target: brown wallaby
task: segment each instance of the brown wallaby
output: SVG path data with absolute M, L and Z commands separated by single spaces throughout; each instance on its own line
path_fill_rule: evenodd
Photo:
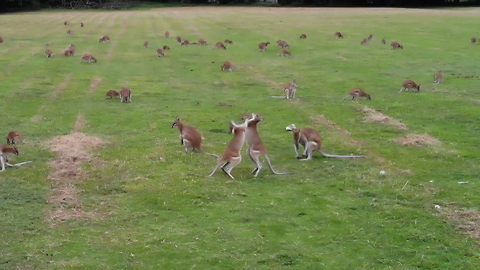
M 420 90 L 420 84 L 417 85 L 413 80 L 406 80 L 402 83 L 402 87 L 399 92 L 406 91 L 408 91 L 410 89 L 416 90 L 418 93 Z

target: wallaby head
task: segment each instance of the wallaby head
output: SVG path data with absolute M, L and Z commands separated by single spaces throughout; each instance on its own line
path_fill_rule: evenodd
M 173 123 L 172 126 L 172 128 L 177 127 L 179 124 L 180 126 L 181 120 L 178 116 Z
M 286 131 L 293 131 L 297 129 L 295 125 L 296 124 L 292 124 L 286 127 Z

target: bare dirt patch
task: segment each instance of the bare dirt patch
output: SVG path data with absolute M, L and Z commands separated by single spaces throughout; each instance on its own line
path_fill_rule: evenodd
M 384 115 L 382 112 L 373 109 L 371 108 L 365 107 L 360 110 L 365 114 L 365 122 L 370 123 L 378 123 L 391 126 L 398 128 L 402 130 L 408 130 L 407 126 L 399 121 L 389 116 Z
M 51 99 L 56 99 L 59 94 L 65 90 L 68 85 L 68 84 L 72 78 L 72 77 L 73 76 L 70 75 L 66 76 L 60 85 L 53 91 L 51 95 Z
M 76 132 L 80 132 L 86 125 L 86 121 L 84 116 L 80 114 L 76 116 L 78 117 L 77 118 L 74 127 L 74 131 Z
M 411 134 L 406 136 L 399 139 L 395 140 L 395 142 L 404 146 L 417 146 L 430 145 L 439 144 L 440 142 L 439 140 L 427 134 L 420 135 L 412 134 Z
M 456 228 L 461 231 L 462 235 L 467 235 L 474 238 L 478 241 L 480 241 L 480 214 L 475 210 L 464 210 L 466 209 L 461 210 L 447 209 L 442 213 L 445 218 L 449 221 L 455 223 Z
M 98 87 L 101 84 L 102 80 L 100 77 L 94 77 L 91 84 L 90 83 L 89 89 L 89 93 L 93 93 Z

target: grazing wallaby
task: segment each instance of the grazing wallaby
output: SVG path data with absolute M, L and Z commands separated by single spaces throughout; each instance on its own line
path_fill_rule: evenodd
M 177 36 L 176 39 L 176 43 L 181 43 L 182 42 L 182 38 L 179 36 Z
M 170 47 L 166 45 L 164 45 L 163 48 L 163 50 L 170 50 Z
M 261 51 L 266 51 L 267 47 L 270 43 L 271 42 L 266 41 L 268 42 L 263 42 L 258 45 L 258 50 Z
M 373 33 L 372 35 L 371 33 L 368 37 L 368 40 L 372 40 L 374 37 Z
M 21 141 L 22 140 L 22 136 L 20 132 L 16 131 L 10 131 L 6 137 L 7 144 L 16 144 L 16 141 L 19 140 Z
M 157 57 L 164 57 L 165 55 L 165 54 L 164 50 L 159 48 L 158 50 L 157 48 Z
M 90 63 L 96 63 L 97 61 L 95 57 L 94 57 L 90 54 L 84 54 L 81 59 L 81 61 L 87 62 Z
M 217 161 L 216 166 L 213 171 L 209 176 L 212 177 L 218 170 L 220 167 L 231 179 L 235 179 L 231 174 L 232 169 L 236 167 L 240 163 L 242 158 L 240 153 L 245 143 L 245 137 L 246 125 L 236 125 L 232 120 L 230 125 L 230 129 L 234 136 L 227 147 L 222 155 Z
M 228 61 L 226 61 L 221 67 L 222 71 L 227 71 L 232 72 L 233 70 L 233 66 L 232 62 Z
M 184 40 L 181 44 L 182 48 L 183 47 L 189 46 L 190 43 L 189 40 Z
M 70 44 L 69 48 L 68 49 L 73 51 L 74 49 L 75 51 L 76 47 L 74 44 Z
M 65 21 L 64 24 L 66 26 L 70 25 L 68 21 Z
M 83 22 L 79 23 L 81 24 L 81 27 L 85 27 L 84 26 Z
M 402 86 L 399 92 L 406 91 L 408 91 L 410 89 L 416 90 L 418 93 L 420 90 L 420 84 L 417 85 L 413 80 L 405 80 L 402 84 Z
M 46 57 L 48 58 L 52 58 L 53 52 L 51 49 L 47 49 L 45 52 Z
M 233 41 L 229 40 L 230 39 L 226 39 L 224 42 L 227 44 L 233 44 Z
M 124 87 L 123 87 L 119 93 L 120 95 L 120 101 L 123 102 L 127 103 L 128 102 L 132 102 L 132 90 L 128 88 Z
M 198 44 L 203 45 L 208 45 L 206 40 L 202 39 L 199 39 Z
M 8 157 L 12 154 L 17 155 L 18 157 L 19 153 L 16 147 L 14 146 L 11 147 L 6 145 L 0 145 L 0 158 L 1 168 L 0 172 L 4 171 L 6 165 L 10 167 L 15 166 L 8 163 Z
M 369 100 L 371 100 L 371 96 L 367 93 L 361 89 L 359 88 L 353 88 L 349 93 L 350 96 L 352 96 L 352 100 L 357 100 L 359 96 L 360 97 L 364 97 L 368 99 Z M 343 100 L 347 98 L 348 96 L 344 98 L 343 99 Z
M 347 155 L 333 155 L 325 153 L 322 148 L 322 139 L 318 131 L 314 130 L 315 129 L 307 128 L 297 129 L 295 125 L 293 124 L 286 127 L 286 131 L 292 131 L 294 140 L 294 147 L 296 155 L 296 158 L 306 157 L 301 161 L 312 160 L 313 155 L 313 151 L 317 151 L 325 157 L 340 158 L 359 158 L 365 156 Z M 304 151 L 303 155 L 299 155 L 299 145 L 301 145 L 304 147 Z
M 217 48 L 218 49 L 222 49 L 226 50 L 226 46 L 221 42 L 218 42 L 216 43 L 214 48 L 211 49 L 213 49 Z
M 0 43 L 3 43 L 4 41 L 2 37 L 0 37 Z
M 368 44 L 369 40 L 366 38 L 362 40 L 361 45 L 364 45 Z
M 275 171 L 271 163 L 270 159 L 268 155 L 267 149 L 264 144 L 260 137 L 257 129 L 257 125 L 262 119 L 256 114 L 252 113 L 252 118 L 246 120 L 244 124 L 246 127 L 245 137 L 248 147 L 247 154 L 254 163 L 256 167 L 252 172 L 256 178 L 260 172 L 262 168 L 259 158 L 262 156 L 264 156 L 266 160 L 269 167 L 273 174 L 278 175 L 282 175 L 291 174 L 293 173 L 280 173 Z
M 278 40 L 277 43 L 277 45 L 284 49 L 288 49 L 289 47 L 288 43 L 287 42 L 282 40 Z
M 474 37 L 472 37 L 471 40 L 472 44 L 476 43 L 477 39 Z
M 67 56 L 74 56 L 75 52 L 76 51 L 70 50 L 65 50 L 64 55 Z
M 165 33 L 165 38 L 169 38 L 170 37 L 170 33 L 171 32 L 167 31 Z
M 114 97 L 119 97 L 120 95 L 120 93 L 114 90 L 109 90 L 107 93 L 105 98 L 110 97 L 111 100 Z
M 443 73 L 441 72 L 437 72 L 434 76 L 434 83 L 441 83 L 443 80 Z
M 280 50 L 280 54 L 279 55 L 283 57 L 286 56 L 291 56 L 291 54 L 287 49 L 283 48 Z
M 344 37 L 341 32 L 337 32 L 339 31 L 335 32 L 334 37 L 337 38 L 344 38 Z
M 145 41 L 143 46 L 146 48 L 150 47 L 149 46 L 149 41 Z
M 382 39 L 382 44 L 386 45 L 385 44 L 387 43 L 385 39 Z
M 172 128 L 177 127 L 180 133 L 181 143 L 185 147 L 185 151 L 189 152 L 188 151 L 188 148 L 192 148 L 192 151 L 196 150 L 202 153 L 207 154 L 214 157 L 219 158 L 219 156 L 215 154 L 208 153 L 203 150 L 201 146 L 202 142 L 202 137 L 200 132 L 194 127 L 183 123 L 179 117 L 178 116 L 174 122 L 173 121 Z
M 72 34 L 74 32 L 72 30 L 68 30 L 67 33 L 68 34 Z
M 296 98 L 296 92 L 297 88 L 296 79 L 293 79 L 292 81 L 286 84 L 285 84 L 284 88 L 285 98 L 288 99 L 292 99 Z
M 300 37 L 300 39 L 306 39 L 307 37 L 307 35 L 306 34 L 302 34 Z
M 403 49 L 403 46 L 396 41 L 393 41 L 390 46 L 391 46 L 392 49 Z
M 104 36 L 100 38 L 99 41 L 100 42 L 106 42 L 110 41 L 110 37 L 108 36 Z

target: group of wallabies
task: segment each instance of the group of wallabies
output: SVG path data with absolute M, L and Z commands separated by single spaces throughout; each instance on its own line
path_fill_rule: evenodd
M 192 150 L 196 150 L 200 152 L 217 158 L 217 162 L 212 173 L 208 176 L 212 176 L 220 169 L 231 178 L 234 179 L 231 173 L 232 169 L 239 165 L 242 159 L 241 151 L 245 143 L 247 146 L 246 153 L 255 166 L 251 173 L 257 178 L 262 168 L 260 157 L 264 157 L 271 171 L 275 175 L 283 175 L 294 174 L 289 172 L 278 172 L 273 168 L 267 149 L 260 136 L 257 129 L 257 125 L 263 119 L 258 115 L 254 113 L 248 117 L 244 117 L 244 123 L 238 125 L 231 119 L 230 126 L 230 133 L 234 134 L 231 140 L 221 156 L 203 151 L 202 144 L 202 135 L 195 127 L 185 124 L 177 117 L 173 123 L 172 128 L 177 127 L 180 134 L 181 144 L 185 147 L 185 151 Z M 310 128 L 305 128 L 299 129 L 293 124 L 286 127 L 286 131 L 291 131 L 293 134 L 296 158 L 301 158 L 302 161 L 311 160 L 313 156 L 313 152 L 317 151 L 326 157 L 341 158 L 359 158 L 364 156 L 346 155 L 332 155 L 325 153 L 322 149 L 322 139 L 318 131 Z M 304 150 L 302 155 L 299 154 L 299 145 L 303 146 Z

